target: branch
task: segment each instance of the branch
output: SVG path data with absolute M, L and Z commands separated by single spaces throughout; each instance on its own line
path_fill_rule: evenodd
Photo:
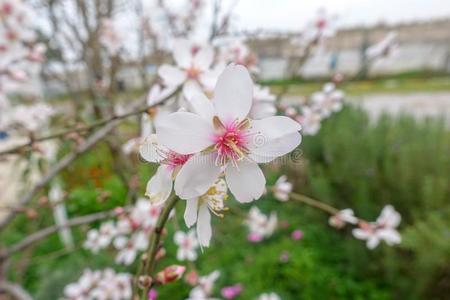
M 179 198 L 173 195 L 168 200 L 166 204 L 160 214 L 157 221 L 154 231 L 151 232 L 150 238 L 149 245 L 147 249 L 146 254 L 144 254 L 145 259 L 143 259 L 140 266 L 136 277 L 134 281 L 134 286 L 133 293 L 137 294 L 137 288 L 139 281 L 140 276 L 143 271 L 145 275 L 151 276 L 154 270 L 155 266 L 155 259 L 159 246 L 162 233 L 171 211 L 175 206 L 179 199 Z M 143 288 L 143 298 L 148 292 L 150 286 Z
M 2 294 L 2 293 L 6 292 L 8 296 L 13 296 L 14 298 L 12 299 L 21 300 L 32 300 L 32 298 L 28 292 L 22 287 L 19 285 L 11 283 L 6 281 L 2 281 L 1 283 L 0 281 L 0 299 L 3 299 Z
M 95 221 L 102 220 L 113 217 L 117 216 L 116 210 L 111 210 L 73 218 L 68 221 L 63 225 L 56 225 L 50 226 L 34 233 L 17 243 L 11 246 L 4 251 L 1 255 L 0 259 L 8 257 L 17 252 L 21 251 L 25 249 L 31 245 L 62 229 L 91 223 Z

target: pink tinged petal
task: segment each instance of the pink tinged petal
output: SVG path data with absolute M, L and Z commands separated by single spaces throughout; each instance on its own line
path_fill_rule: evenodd
M 186 234 L 185 233 L 181 231 L 177 231 L 174 235 L 174 242 L 179 245 L 183 243 L 184 239 L 186 238 Z
M 175 192 L 180 198 L 187 199 L 198 197 L 206 193 L 216 180 L 221 172 L 221 167 L 216 165 L 214 154 L 196 154 L 189 159 L 182 167 L 175 180 Z
M 212 123 L 205 120 L 200 116 L 193 113 L 185 112 L 176 112 L 163 117 L 155 124 L 159 142 L 168 148 L 180 154 L 190 154 L 202 151 L 213 144 L 213 140 L 212 139 L 214 131 Z
M 205 247 L 209 247 L 212 234 L 211 221 L 211 216 L 206 202 L 200 206 L 197 224 L 197 234 L 198 240 L 201 246 Z
M 175 61 L 177 65 L 183 68 L 187 68 L 191 66 L 192 61 L 192 57 L 191 44 L 188 40 L 184 39 L 179 39 L 174 42 L 173 49 L 173 56 Z
M 193 94 L 192 96 L 188 98 L 188 102 L 190 103 L 193 112 L 203 117 L 205 120 L 210 121 L 213 119 L 214 115 L 214 108 L 211 101 L 207 98 L 205 94 L 200 92 L 200 93 Z
M 356 228 L 352 230 L 352 233 L 354 237 L 361 240 L 365 240 L 369 238 L 369 234 L 365 230 L 358 228 Z
M 213 104 L 217 114 L 223 122 L 228 122 L 236 119 L 243 120 L 248 114 L 252 105 L 253 91 L 253 83 L 248 71 L 244 66 L 238 65 L 229 65 L 220 76 L 215 87 Z
M 214 52 L 212 48 L 208 46 L 204 46 L 197 52 L 193 59 L 194 59 L 194 66 L 200 69 L 201 70 L 208 70 L 211 65 L 213 61 L 214 56 Z
M 288 117 L 282 116 L 273 116 L 260 120 L 253 120 L 251 124 L 251 131 L 256 132 L 262 135 L 267 140 L 275 139 L 294 132 L 298 132 L 302 129 L 299 123 Z
M 235 197 L 239 202 L 244 203 L 250 202 L 259 198 L 264 194 L 266 181 L 264 175 L 262 171 L 256 163 L 252 162 L 244 161 L 238 162 L 238 167 L 233 167 L 229 165 L 225 171 L 225 178 L 228 186 L 230 190 Z
M 213 91 L 216 84 L 218 78 L 218 74 L 215 73 L 217 72 L 208 71 L 206 71 L 200 74 L 198 79 L 199 81 L 205 89 L 205 90 L 209 91 Z
M 187 76 L 185 72 L 176 67 L 170 65 L 164 64 L 158 70 L 158 74 L 168 86 L 178 86 L 180 85 L 186 80 Z
M 186 207 L 184 215 L 184 219 L 186 224 L 186 226 L 190 227 L 195 224 L 197 220 L 198 202 L 198 198 L 193 198 L 191 199 L 187 199 L 186 203 Z
M 393 229 L 383 229 L 378 231 L 378 237 L 382 239 L 389 245 L 399 244 L 401 241 L 401 237 L 398 231 L 397 231 Z
M 153 204 L 158 205 L 164 203 L 169 197 L 172 191 L 172 185 L 173 187 L 172 178 L 172 171 L 168 170 L 167 166 L 161 165 L 157 170 L 156 174 L 150 179 L 147 185 L 146 192 L 145 194 L 150 200 Z
M 299 132 L 294 132 L 287 135 L 269 140 L 265 140 L 264 138 L 259 139 L 262 141 L 260 146 L 249 147 L 251 152 L 248 157 L 258 163 L 266 163 L 271 161 L 279 157 L 289 153 L 299 146 L 301 142 L 301 136 Z M 255 135 L 255 140 L 257 139 Z

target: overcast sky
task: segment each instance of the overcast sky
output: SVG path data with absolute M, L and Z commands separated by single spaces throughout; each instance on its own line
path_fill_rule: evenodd
M 294 30 L 302 28 L 320 8 L 325 8 L 328 13 L 338 16 L 338 26 L 349 26 L 361 24 L 365 24 L 369 25 L 382 21 L 386 23 L 394 23 L 415 20 L 424 20 L 432 18 L 445 17 L 450 17 L 450 0 L 239 0 L 235 10 L 237 17 L 236 22 L 240 29 L 247 29 L 251 30 L 260 28 L 282 30 Z M 226 0 L 231 3 L 235 0 Z

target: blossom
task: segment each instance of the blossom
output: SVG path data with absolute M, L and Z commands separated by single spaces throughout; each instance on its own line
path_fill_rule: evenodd
M 275 104 L 276 96 L 270 93 L 270 89 L 267 87 L 263 87 L 258 85 L 254 85 L 253 98 L 253 103 L 249 115 L 254 119 L 261 119 L 276 115 L 276 110 Z
M 380 215 L 374 223 L 359 222 L 359 228 L 356 228 L 352 231 L 355 238 L 368 241 L 366 244 L 369 249 L 373 249 L 377 247 L 380 241 L 383 240 L 389 245 L 399 244 L 401 241 L 401 237 L 399 233 L 396 229 L 400 223 L 401 217 L 399 213 L 390 205 L 386 205 L 383 209 Z
M 357 224 L 358 220 L 354 215 L 354 213 L 352 209 L 343 209 L 336 214 L 332 216 L 329 218 L 329 222 L 330 226 L 337 228 L 341 228 L 345 226 L 346 223 L 353 224 Z
M 245 66 L 249 71 L 253 73 L 257 73 L 260 71 L 257 65 L 258 61 L 257 57 L 243 41 L 239 40 L 235 40 L 222 48 L 221 53 L 222 59 L 229 63 L 232 63 Z
M 194 112 L 176 112 L 169 115 L 159 122 L 155 128 L 160 142 L 169 149 L 183 155 L 192 155 L 181 168 L 175 180 L 175 192 L 180 198 L 189 199 L 203 195 L 210 188 L 220 175 L 224 173 L 226 182 L 231 192 L 239 202 L 249 202 L 259 198 L 264 193 L 266 180 L 257 163 L 266 163 L 295 149 L 301 143 L 300 124 L 287 117 L 275 116 L 259 120 L 251 120 L 248 116 L 252 103 L 252 95 L 253 91 L 252 82 L 248 72 L 243 66 L 229 65 L 219 78 L 214 93 L 214 99 L 210 102 L 204 95 L 198 94 L 190 99 Z
M 89 230 L 87 234 L 87 239 L 84 244 L 84 248 L 89 249 L 94 253 L 98 253 L 100 249 L 101 250 L 109 246 L 115 234 L 115 228 L 112 222 L 106 222 L 101 225 L 100 230 L 94 229 Z
M 291 238 L 294 240 L 301 240 L 303 237 L 303 233 L 302 231 L 297 229 L 298 230 L 294 230 L 291 234 Z
M 172 191 L 173 179 L 183 165 L 187 162 L 191 155 L 187 154 L 180 154 L 165 147 L 157 141 L 157 135 L 152 135 L 140 146 L 140 155 L 149 162 L 158 163 L 162 164 L 158 168 L 155 174 L 149 181 L 147 184 L 146 192 L 146 196 L 149 197 L 150 201 L 156 205 L 161 204 L 167 200 Z
M 64 289 L 64 300 L 79 300 L 102 299 L 111 299 L 124 300 L 131 299 L 132 294 L 131 283 L 131 275 L 126 273 L 117 273 L 111 269 L 107 269 L 100 271 L 93 271 L 86 269 L 78 280 L 79 281 L 67 285 Z
M 321 126 L 322 117 L 319 111 L 310 107 L 306 106 L 302 108 L 302 112 L 301 115 L 297 116 L 296 119 L 301 125 L 302 127 L 302 134 L 307 135 L 315 135 L 320 130 Z
M 162 65 L 158 70 L 159 75 L 167 86 L 179 86 L 183 85 L 183 91 L 185 95 L 189 95 L 193 91 L 201 90 L 202 89 L 211 90 L 214 86 L 216 82 L 219 69 L 211 69 L 214 57 L 214 51 L 211 47 L 206 45 L 201 47 L 199 47 L 184 39 L 177 39 L 173 46 L 173 57 L 177 66 L 173 66 L 166 64 Z
M 293 187 L 291 183 L 287 181 L 287 176 L 285 175 L 281 175 L 283 176 L 279 177 L 275 184 L 273 188 L 274 195 L 276 199 L 283 202 L 287 201 L 289 199 L 289 195 L 292 191 Z
M 196 197 L 186 200 L 186 208 L 184 216 L 185 222 L 188 227 L 190 227 L 196 223 L 197 235 L 198 241 L 201 246 L 209 246 L 210 240 L 212 235 L 211 222 L 211 217 L 210 212 L 218 216 L 222 216 L 221 212 L 225 210 L 224 202 L 227 198 L 227 187 L 225 181 L 222 179 L 218 179 L 205 194 L 199 197 Z
M 258 300 L 281 300 L 281 299 L 277 294 L 272 292 L 273 293 L 267 293 L 261 294 L 258 298 Z
M 195 231 L 191 230 L 189 232 L 185 233 L 181 231 L 177 231 L 174 236 L 174 241 L 178 246 L 177 255 L 177 259 L 181 261 L 185 260 L 194 261 L 197 259 L 197 254 L 196 250 L 198 246 L 198 242 L 197 240 Z
M 148 243 L 148 237 L 143 231 L 138 231 L 129 238 L 125 236 L 121 236 L 117 237 L 114 241 L 114 247 L 119 250 L 115 260 L 117 264 L 131 265 L 135 260 L 139 251 L 143 251 L 147 249 Z
M 236 284 L 234 285 L 225 287 L 221 289 L 221 294 L 223 298 L 228 299 L 233 299 L 237 297 L 242 291 L 242 285 L 240 284 Z
M 344 97 L 344 93 L 341 91 L 336 89 L 335 83 L 326 83 L 321 91 L 317 92 L 312 95 L 312 101 L 316 108 L 321 114 L 323 118 L 329 117 L 332 113 L 340 111 L 342 108 L 342 101 Z
M 249 240 L 253 242 L 258 242 L 266 238 L 270 237 L 273 233 L 277 225 L 277 216 L 275 212 L 272 212 L 269 217 L 265 215 L 254 205 L 250 210 L 247 218 L 245 222 L 250 232 L 249 236 Z
M 220 272 L 216 270 L 209 274 L 205 276 L 200 277 L 198 281 L 198 285 L 191 290 L 188 300 L 206 300 L 210 299 L 211 294 L 212 294 L 215 282 L 218 278 L 220 276 Z

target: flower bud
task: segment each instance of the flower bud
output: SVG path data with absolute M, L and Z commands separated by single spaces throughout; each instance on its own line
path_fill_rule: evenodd
M 184 273 L 186 268 L 184 266 L 178 265 L 173 265 L 166 267 L 164 270 L 159 272 L 156 276 L 156 280 L 161 284 L 165 284 L 178 280 Z

